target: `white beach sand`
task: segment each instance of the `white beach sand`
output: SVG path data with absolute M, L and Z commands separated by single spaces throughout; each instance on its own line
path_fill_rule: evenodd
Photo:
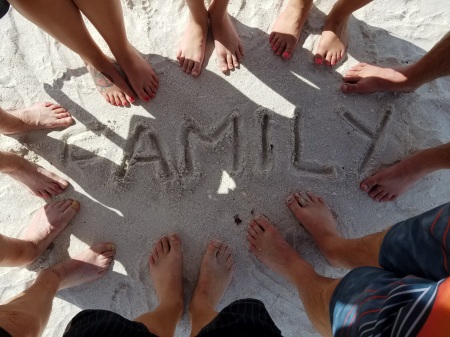
M 206 68 L 197 80 L 183 73 L 174 61 L 176 50 L 187 19 L 187 8 L 181 0 L 125 0 L 123 4 L 128 35 L 131 41 L 151 63 L 160 79 L 158 95 L 149 103 L 121 109 L 108 105 L 98 93 L 80 58 L 12 10 L 0 22 L 0 102 L 4 109 L 20 108 L 41 101 L 56 101 L 68 109 L 77 122 L 66 130 L 34 133 L 11 137 L 0 136 L 0 149 L 12 151 L 68 179 L 72 186 L 58 198 L 73 198 L 81 201 L 81 212 L 38 262 L 29 268 L 0 268 L 0 302 L 5 301 L 31 284 L 37 271 L 77 253 L 93 243 L 111 241 L 116 243 L 117 253 L 113 268 L 102 280 L 58 293 L 44 337 L 61 336 L 69 320 L 83 308 L 109 309 L 131 319 L 156 307 L 157 301 L 148 273 L 147 260 L 151 247 L 161 235 L 176 231 L 183 240 L 186 299 L 188 303 L 196 282 L 202 255 L 207 244 L 213 237 L 231 245 L 236 263 L 235 277 L 222 302 L 222 307 L 239 298 L 252 297 L 263 300 L 276 323 L 286 336 L 318 336 L 307 317 L 293 287 L 262 265 L 247 249 L 245 231 L 252 212 L 262 212 L 278 225 L 283 235 L 322 275 L 339 278 L 347 272 L 329 266 L 307 233 L 297 222 L 284 203 L 286 196 L 295 191 L 308 189 L 322 195 L 336 214 L 340 232 L 347 237 L 357 237 L 384 229 L 389 225 L 449 201 L 450 171 L 430 174 L 396 202 L 377 204 L 358 189 L 359 182 L 376 171 L 418 150 L 450 141 L 450 77 L 434 81 L 409 94 L 344 95 L 339 90 L 342 75 L 359 61 L 394 66 L 415 62 L 450 29 L 449 0 L 378 0 L 355 13 L 350 22 L 350 40 L 348 57 L 334 69 L 313 66 L 312 57 L 326 15 L 334 2 L 330 0 L 316 1 L 294 57 L 288 63 L 273 55 L 267 39 L 273 23 L 287 1 L 232 1 L 229 8 L 247 53 L 241 68 L 226 76 L 217 71 L 212 39 L 208 45 Z M 32 216 L 45 202 L 31 195 L 8 176 L 0 175 L 0 233 L 16 238 Z M 186 313 L 177 331 L 177 336 L 187 336 L 190 329 Z M 102 48 L 108 50 L 99 34 L 91 29 Z M 243 222 L 237 225 L 234 216 Z

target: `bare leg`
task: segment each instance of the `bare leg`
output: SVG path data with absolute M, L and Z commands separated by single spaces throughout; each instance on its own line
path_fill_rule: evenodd
M 416 63 L 405 67 L 393 68 L 383 68 L 363 63 L 357 65 L 349 70 L 344 78 L 345 83 L 341 85 L 341 91 L 345 93 L 402 92 L 410 92 L 415 90 L 424 84 L 440 77 L 446 76 L 450 76 L 450 61 L 448 57 L 448 51 L 450 48 L 450 31 L 424 56 Z
M 69 126 L 73 121 L 73 120 L 69 112 L 57 104 L 47 102 L 45 103 L 38 103 L 28 108 L 7 112 L 0 108 L 0 133 L 5 134 L 12 134 L 44 129 L 51 129 Z
M 154 334 L 161 337 L 169 337 L 174 335 L 177 323 L 181 317 L 184 305 L 183 300 L 182 265 L 181 241 L 177 235 L 174 234 L 161 238 L 155 246 L 149 259 L 150 274 L 158 297 L 159 303 L 158 307 L 153 311 L 142 315 L 134 320 L 142 323 Z
M 378 172 L 369 178 L 365 179 L 360 186 L 363 191 L 367 192 L 370 197 L 376 201 L 386 202 L 394 200 L 404 193 L 419 180 L 426 175 L 441 169 L 450 169 L 450 143 L 420 151 L 393 165 Z
M 188 6 L 190 11 L 188 23 L 187 23 L 184 34 L 177 53 L 177 59 L 184 72 L 191 74 L 195 77 L 201 74 L 201 72 L 205 54 L 206 41 L 208 29 L 208 20 L 209 22 L 208 12 L 204 4 L 204 0 L 185 0 Z
M 97 88 L 106 101 L 114 105 L 124 105 L 134 101 L 134 95 L 133 91 L 108 58 L 95 43 L 88 31 L 83 21 L 79 10 L 72 0 L 37 0 L 33 1 L 21 0 L 10 0 L 11 5 L 25 17 L 76 53 L 89 65 L 88 69 L 93 77 Z
M 296 47 L 302 30 L 310 11 L 312 4 L 312 0 L 290 0 L 288 3 L 286 8 L 278 18 L 273 27 L 272 32 L 269 37 L 269 41 L 272 49 L 276 54 L 287 60 L 292 56 Z
M 300 194 L 297 193 L 287 198 L 287 205 L 299 221 L 310 234 L 330 264 L 336 267 L 352 269 L 364 266 L 370 266 L 379 267 L 378 258 L 382 241 L 387 231 L 382 232 L 355 239 L 344 239 L 337 230 L 335 220 L 330 210 L 322 198 L 308 192 Z
M 51 311 L 53 299 L 58 290 L 76 286 L 85 283 L 93 281 L 101 277 L 106 273 L 115 253 L 114 245 L 110 244 L 98 244 L 74 257 L 46 269 L 41 272 L 33 284 L 26 290 L 3 305 L 0 305 L 0 326 L 13 336 L 40 336 L 45 328 L 47 324 Z
M 231 281 L 234 269 L 234 264 L 230 248 L 219 241 L 214 240 L 208 246 L 201 265 L 199 278 L 189 307 L 189 311 L 191 319 L 191 337 L 195 336 L 218 315 L 216 308 L 229 285 Z
M 347 0 L 339 0 L 333 7 L 326 20 L 316 53 L 315 58 L 315 64 L 324 64 L 328 66 L 333 66 L 339 62 L 344 56 L 347 48 L 348 40 L 348 21 L 351 14 L 369 3 L 373 0 L 363 0 L 359 1 Z
M 315 272 L 311 265 L 301 258 L 299 254 L 290 247 L 280 234 L 278 230 L 263 216 L 259 215 L 251 222 L 247 232 L 247 239 L 250 245 L 250 249 L 255 255 L 260 260 L 270 268 L 284 277 L 293 284 L 297 288 L 299 296 L 304 306 L 306 313 L 316 329 L 324 336 L 332 336 L 329 312 L 329 307 L 333 293 L 340 280 L 323 277 Z
M 30 264 L 35 260 L 47 249 L 50 244 L 61 231 L 65 229 L 70 222 L 80 209 L 80 205 L 77 201 L 71 200 L 64 200 L 47 204 L 36 213 L 28 226 L 18 239 L 15 239 L 0 235 L 0 266 L 5 267 L 20 266 Z
M 39 197 L 47 199 L 62 193 L 69 185 L 67 181 L 37 165 L 15 154 L 7 152 L 0 151 L 0 172 L 7 174 L 27 187 L 31 193 Z
M 99 0 L 95 1 L 87 0 L 72 0 L 75 4 L 86 16 L 92 23 L 100 33 L 107 43 L 121 68 L 124 72 L 129 83 L 141 100 L 148 101 L 154 97 L 159 84 L 158 79 L 151 66 L 146 60 L 144 60 L 129 42 L 126 35 L 123 13 L 120 0 Z
M 236 67 L 238 67 L 244 55 L 244 50 L 239 37 L 235 29 L 227 12 L 227 7 L 230 0 L 213 0 L 208 10 L 210 21 L 211 29 L 214 40 L 218 62 L 219 67 L 222 72 L 227 72 L 228 70 L 232 70 Z

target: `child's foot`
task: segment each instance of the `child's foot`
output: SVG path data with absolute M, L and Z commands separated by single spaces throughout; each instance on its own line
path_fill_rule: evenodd
M 182 261 L 181 242 L 178 236 L 174 234 L 163 237 L 159 240 L 153 249 L 152 253 L 149 258 L 149 263 L 150 275 L 153 282 L 160 305 L 176 307 L 174 308 L 181 316 L 183 309 L 183 295 L 182 272 Z
M 223 73 L 238 67 L 244 55 L 244 51 L 239 37 L 235 29 L 227 12 L 223 13 L 214 13 L 214 1 L 209 9 L 211 30 L 214 40 L 219 68 Z
M 86 283 L 91 282 L 104 276 L 116 253 L 114 244 L 110 243 L 101 243 L 87 249 L 71 259 L 66 260 L 46 269 L 42 272 L 52 272 L 59 277 L 59 290 L 77 286 Z
M 4 172 L 23 184 L 28 188 L 30 192 L 39 197 L 46 199 L 51 198 L 63 192 L 69 185 L 67 181 L 41 167 L 36 165 L 21 157 L 14 155 L 14 160 L 17 164 L 14 169 L 8 172 Z
M 417 163 L 417 159 L 420 159 L 420 152 L 391 166 L 381 170 L 370 177 L 361 182 L 360 187 L 366 193 L 373 199 L 380 202 L 393 201 L 403 194 L 413 185 L 424 176 L 428 173 L 427 170 L 421 170 Z
M 332 242 L 337 238 L 341 238 L 340 234 L 337 230 L 337 224 L 330 210 L 322 198 L 308 192 L 301 194 L 297 193 L 287 198 L 287 205 L 294 214 L 298 220 L 305 228 L 309 232 L 313 239 L 327 259 L 331 265 L 336 265 L 336 261 L 333 260 Z
M 206 12 L 203 22 L 196 22 L 194 18 L 190 15 L 184 34 L 177 53 L 177 59 L 184 72 L 195 77 L 199 76 L 201 72 L 205 54 L 206 41 L 208 29 L 208 17 Z
M 299 263 L 303 263 L 303 260 L 295 250 L 291 248 L 278 231 L 278 229 L 273 226 L 266 217 L 262 215 L 258 215 L 251 221 L 247 231 L 247 240 L 250 246 L 250 250 L 254 253 L 257 258 L 272 270 L 280 274 L 288 280 L 294 283 L 293 267 Z
M 87 64 L 87 68 L 93 79 L 97 89 L 107 102 L 115 106 L 126 106 L 135 101 L 134 95 L 135 95 L 133 91 L 128 84 L 125 78 L 122 76 L 117 68 L 117 64 L 113 64 L 110 60 L 105 60 L 102 65 L 102 72 L 90 64 Z
M 128 48 L 128 53 L 120 56 L 122 57 L 117 56 L 117 60 L 121 68 L 125 74 L 128 81 L 134 91 L 139 97 L 139 98 L 147 103 L 150 99 L 154 98 L 159 85 L 159 81 L 158 78 L 150 64 L 137 52 L 135 48 L 130 45 Z
M 22 240 L 30 243 L 30 248 L 27 253 L 26 264 L 31 263 L 41 255 L 60 232 L 65 229 L 70 222 L 80 209 L 80 205 L 77 201 L 71 200 L 63 200 L 48 204 L 39 210 L 33 217 L 30 223 L 25 230 L 19 237 Z
M 320 40 L 317 49 L 314 61 L 319 65 L 324 64 L 328 66 L 333 66 L 343 59 L 347 48 L 348 40 L 348 18 L 334 21 L 330 17 L 324 26 Z
M 295 5 L 289 5 L 278 18 L 273 27 L 269 39 L 271 48 L 277 55 L 281 56 L 286 60 L 292 57 L 298 42 L 302 30 L 310 10 L 312 2 L 306 1 L 301 6 Z
M 219 303 L 231 281 L 234 270 L 234 262 L 232 257 L 230 248 L 226 245 L 219 241 L 213 240 L 208 246 L 205 254 L 203 258 L 200 270 L 200 275 L 192 299 L 190 307 L 191 311 L 195 311 L 196 307 L 201 308 L 215 308 Z
M 38 103 L 30 107 L 13 111 L 6 112 L 12 117 L 10 123 L 0 124 L 0 133 L 5 134 L 12 134 L 44 129 L 50 129 L 70 126 L 69 125 L 74 121 L 68 111 L 57 104 L 47 102 L 43 103 Z
M 345 93 L 362 93 L 385 92 L 413 92 L 418 86 L 411 81 L 412 76 L 407 76 L 408 68 L 382 68 L 364 63 L 360 63 L 349 70 L 346 74 L 344 78 L 345 83 L 341 85 L 341 91 Z

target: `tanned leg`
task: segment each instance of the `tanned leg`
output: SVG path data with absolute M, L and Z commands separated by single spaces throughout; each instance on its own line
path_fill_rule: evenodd
M 143 101 L 148 101 L 155 96 L 159 84 L 158 79 L 150 64 L 144 60 L 129 42 L 126 35 L 123 13 L 120 0 L 98 0 L 94 1 L 88 0 L 73 0 L 75 4 L 92 23 L 100 33 L 107 43 L 131 86 L 134 91 Z
M 310 234 L 315 242 L 330 264 L 336 267 L 352 269 L 364 266 L 370 266 L 379 267 L 378 258 L 381 245 L 387 230 L 382 232 L 355 239 L 349 239 L 343 238 L 337 229 L 336 222 L 329 208 L 325 203 L 323 199 L 311 193 L 307 192 L 305 193 L 297 193 L 287 198 L 287 205 L 294 214 L 298 220 Z
M 177 59 L 184 72 L 195 77 L 199 76 L 201 72 L 205 54 L 206 40 L 208 31 L 209 19 L 208 13 L 203 0 L 186 0 L 190 12 L 189 17 L 182 40 L 178 49 L 177 55 Z
M 27 187 L 30 192 L 39 197 L 47 199 L 57 195 L 63 192 L 67 188 L 69 184 L 67 181 L 37 165 L 15 154 L 7 152 L 0 151 L 0 172 L 7 174 Z
M 277 229 L 264 216 L 259 215 L 251 222 L 247 232 L 247 240 L 250 246 L 250 250 L 254 253 L 256 257 L 271 269 L 284 277 L 296 287 L 299 295 L 309 319 L 322 336 L 332 336 L 329 312 L 329 307 L 333 293 L 340 280 L 333 279 L 324 277 L 316 273 L 312 267 L 295 251 L 288 244 L 283 238 Z
M 182 263 L 181 241 L 177 235 L 174 234 L 161 238 L 154 247 L 152 253 L 149 258 L 150 275 L 152 280 L 159 300 L 159 304 L 157 308 L 151 312 L 142 315 L 134 320 L 145 324 L 150 332 L 160 337 L 170 337 L 174 336 L 177 323 L 182 315 L 184 305 L 183 300 Z
M 441 169 L 450 169 L 450 142 L 440 146 L 420 151 L 391 166 L 381 170 L 372 176 L 366 179 L 360 184 L 360 188 L 376 201 L 384 202 L 394 200 L 403 194 L 420 179 L 426 175 Z
M 63 200 L 48 204 L 36 212 L 28 226 L 20 236 L 19 239 L 15 239 L 0 235 L 0 267 L 9 267 L 26 265 L 31 263 L 39 257 L 48 247 L 59 233 L 64 230 L 80 209 L 80 205 L 77 201 L 71 200 Z
M 344 56 L 347 48 L 348 40 L 348 21 L 352 13 L 371 2 L 373 0 L 361 0 L 357 1 L 349 0 L 339 0 L 333 7 L 326 20 L 316 53 L 314 60 L 316 64 L 324 64 L 328 66 L 333 66 L 339 62 Z
M 450 31 L 424 56 L 417 62 L 411 65 L 405 67 L 391 68 L 383 68 L 363 63 L 357 65 L 349 70 L 344 78 L 345 83 L 341 85 L 341 91 L 345 93 L 362 93 L 385 92 L 412 92 L 424 84 L 440 77 L 446 76 L 450 76 L 450 60 L 447 53 L 450 49 Z
M 310 11 L 312 4 L 312 0 L 290 0 L 282 14 L 278 18 L 273 27 L 269 39 L 270 44 L 272 49 L 277 55 L 281 56 L 286 60 L 292 57 L 298 42 L 302 30 Z
M 96 280 L 101 277 L 106 273 L 115 253 L 114 244 L 104 244 L 96 245 L 72 258 L 57 264 L 42 271 L 32 285 L 27 289 L 3 305 L 0 305 L 0 326 L 11 335 L 16 337 L 23 336 L 40 336 L 45 328 L 51 312 L 53 299 L 58 291 L 67 288 L 72 287 Z
M 11 5 L 26 18 L 35 24 L 76 53 L 89 65 L 88 69 L 93 77 L 97 88 L 106 101 L 111 104 L 119 106 L 126 105 L 130 102 L 134 102 L 134 94 L 127 82 L 120 74 L 114 65 L 95 43 L 88 31 L 82 19 L 81 13 L 78 8 L 72 0 L 36 0 L 32 1 L 24 0 L 10 0 Z
M 231 281 L 234 270 L 234 264 L 230 248 L 226 245 L 219 241 L 214 240 L 208 246 L 205 254 L 203 258 L 200 270 L 200 275 L 189 307 L 189 311 L 191 319 L 191 337 L 195 336 L 218 315 L 216 308 L 229 285 Z
M 244 55 L 244 50 L 238 34 L 232 23 L 229 15 L 227 11 L 229 0 L 213 0 L 208 10 L 210 21 L 211 29 L 214 40 L 218 62 L 219 67 L 222 72 L 226 72 L 234 69 L 238 67 Z
M 36 130 L 66 127 L 70 125 L 73 121 L 70 113 L 59 105 L 47 102 L 43 103 L 38 103 L 30 107 L 12 111 L 6 111 L 0 108 L 0 134 L 14 134 Z

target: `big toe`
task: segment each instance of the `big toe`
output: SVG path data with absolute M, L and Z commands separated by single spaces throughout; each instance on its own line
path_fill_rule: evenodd
M 208 245 L 206 254 L 209 256 L 214 256 L 214 257 L 218 254 L 220 249 L 223 243 L 217 240 L 212 240 Z
M 181 241 L 178 235 L 176 234 L 172 234 L 170 235 L 169 236 L 170 250 L 181 250 Z
M 377 183 L 376 179 L 372 176 L 372 177 L 366 179 L 361 182 L 360 187 L 364 192 L 369 192 Z
M 345 83 L 341 85 L 341 91 L 344 93 L 352 93 L 361 92 L 362 90 L 361 86 L 357 83 L 351 84 L 353 83 Z

